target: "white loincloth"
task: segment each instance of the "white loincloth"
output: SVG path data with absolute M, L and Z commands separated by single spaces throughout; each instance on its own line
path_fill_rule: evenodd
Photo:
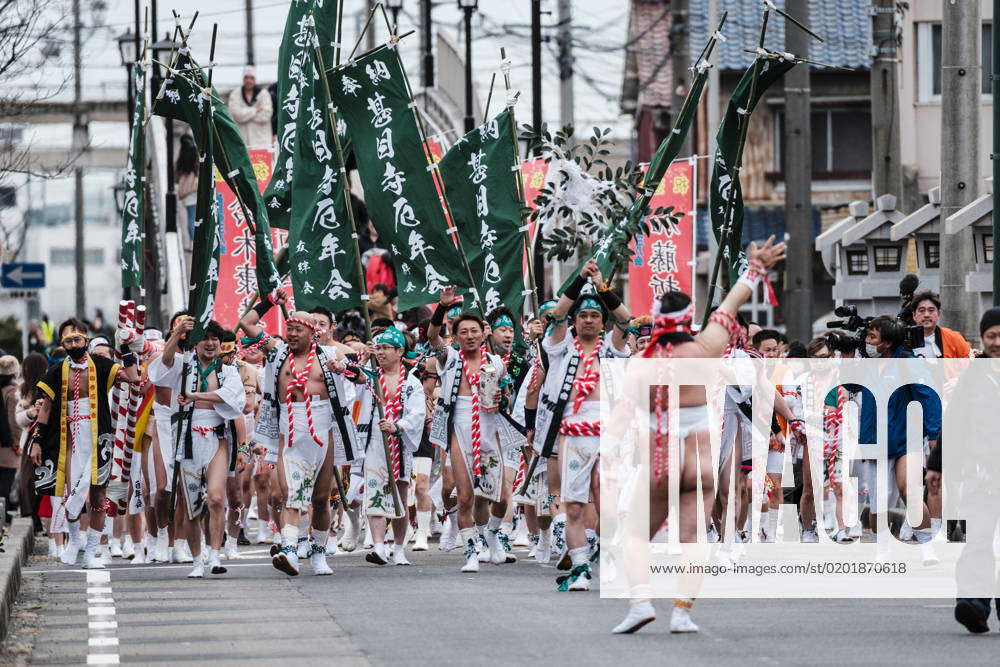
M 480 452 L 481 473 L 479 486 L 473 485 L 474 495 L 494 502 L 499 501 L 502 489 L 503 473 L 502 455 L 499 447 L 497 422 L 501 419 L 496 413 L 480 410 L 480 433 L 481 437 Z M 470 481 L 473 481 L 472 422 L 471 396 L 458 396 L 454 407 L 453 430 L 453 439 L 464 456 Z
M 323 442 L 322 446 L 315 441 L 308 425 L 306 406 L 305 401 L 292 403 L 294 426 L 293 440 L 290 445 L 285 444 L 279 453 L 279 465 L 283 470 L 288 492 L 285 508 L 302 510 L 311 507 L 315 484 L 329 451 L 332 422 L 332 410 L 328 400 L 314 396 L 310 396 L 313 421 L 313 431 L 318 439 Z M 283 442 L 288 436 L 288 404 L 281 404 L 279 429 Z M 335 437 L 335 441 L 340 441 L 339 437 Z

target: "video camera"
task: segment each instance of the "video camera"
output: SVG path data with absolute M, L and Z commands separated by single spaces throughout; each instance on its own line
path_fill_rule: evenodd
M 845 319 L 829 321 L 825 324 L 828 328 L 845 330 L 853 333 L 853 335 L 848 335 L 835 331 L 827 332 L 826 337 L 828 347 L 833 351 L 838 351 L 845 355 L 852 355 L 857 351 L 865 351 L 865 338 L 867 327 L 873 317 L 862 317 L 858 315 L 856 306 L 837 306 L 834 312 L 837 316 Z
M 855 335 L 848 336 L 837 332 L 829 332 L 826 336 L 828 344 L 831 350 L 839 351 L 843 354 L 852 354 L 857 350 L 865 352 L 865 337 L 868 326 L 874 317 L 859 317 L 856 306 L 838 306 L 835 310 L 835 315 L 844 319 L 826 322 L 826 327 L 834 329 L 842 329 L 851 332 Z M 918 277 L 908 273 L 899 283 L 901 310 L 896 316 L 897 323 L 902 331 L 902 346 L 911 352 L 916 349 L 924 346 L 923 327 L 914 324 L 911 301 L 919 283 Z

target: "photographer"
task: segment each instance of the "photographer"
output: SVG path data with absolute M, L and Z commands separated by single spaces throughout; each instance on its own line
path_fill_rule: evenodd
M 959 332 L 939 326 L 941 301 L 939 295 L 931 291 L 923 291 L 913 296 L 909 303 L 908 309 L 912 314 L 913 322 L 923 328 L 924 346 L 914 349 L 914 356 L 925 358 L 963 358 L 968 357 L 970 350 L 970 345 Z
M 915 401 L 920 403 L 923 423 L 923 433 L 933 449 L 941 429 L 941 405 L 935 393 L 921 383 L 895 383 L 901 386 L 891 394 L 888 404 L 888 468 L 892 473 L 887 481 L 891 497 L 894 482 L 901 498 L 907 498 L 906 477 L 907 438 L 906 414 L 909 404 Z M 888 315 L 872 318 L 866 329 L 866 355 L 871 358 L 913 358 L 913 354 L 903 345 L 905 334 L 903 324 Z M 861 424 L 859 442 L 876 443 L 876 409 L 872 401 L 862 401 L 860 420 Z M 914 536 L 918 543 L 927 544 L 933 536 L 930 527 L 928 508 L 921 500 L 922 516 L 920 524 L 914 528 Z M 877 512 L 885 511 L 886 507 L 879 507 L 873 495 L 871 502 L 870 522 L 873 533 L 877 530 Z M 880 369 L 879 374 L 886 382 L 893 383 L 891 369 Z

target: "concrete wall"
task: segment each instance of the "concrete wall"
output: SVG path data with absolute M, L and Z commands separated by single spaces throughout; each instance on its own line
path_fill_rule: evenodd
M 941 104 L 939 100 L 920 100 L 919 69 L 920 65 L 919 52 L 918 25 L 923 22 L 940 22 L 942 18 L 942 3 L 932 0 L 919 0 L 910 4 L 910 8 L 904 16 L 900 70 L 900 110 L 902 157 L 903 164 L 915 167 L 917 171 L 918 186 L 921 193 L 939 184 L 940 174 L 941 132 Z M 989 96 L 984 96 L 980 112 L 983 142 L 983 148 L 980 154 L 980 170 L 984 178 L 990 173 L 989 148 L 992 108 Z M 982 18 L 985 23 L 992 20 L 992 3 L 982 1 Z M 987 192 L 983 181 L 978 184 L 977 194 Z

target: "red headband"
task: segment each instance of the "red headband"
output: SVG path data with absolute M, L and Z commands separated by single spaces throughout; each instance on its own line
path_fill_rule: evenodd
M 307 327 L 315 332 L 316 326 L 314 322 L 302 318 L 294 317 L 289 317 L 286 321 L 287 324 L 295 323 Z
M 690 327 L 694 314 L 694 308 L 693 303 L 689 303 L 684 309 L 664 314 L 657 313 L 653 317 L 653 326 L 652 337 L 656 337 L 661 334 L 675 332 L 690 332 Z

